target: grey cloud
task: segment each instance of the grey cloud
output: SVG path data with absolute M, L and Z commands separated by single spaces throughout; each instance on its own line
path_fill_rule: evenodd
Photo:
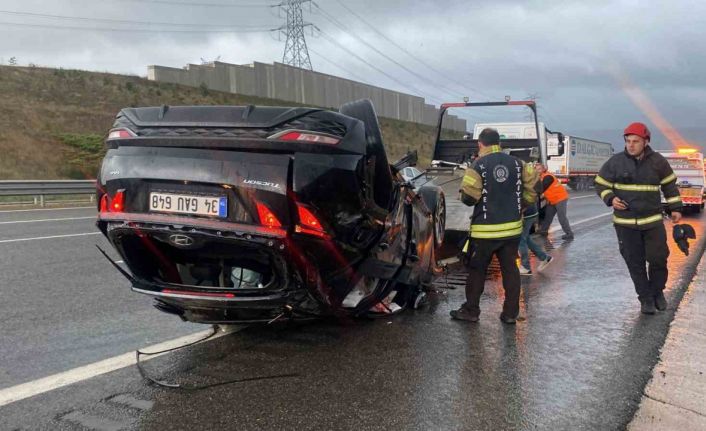
M 702 106 L 706 68 L 706 2 L 606 0 L 588 2 L 549 0 L 440 1 L 344 0 L 346 4 L 387 36 L 450 78 L 482 92 L 485 96 L 463 89 L 400 52 L 347 12 L 334 0 L 317 0 L 323 10 L 342 22 L 347 28 L 427 79 L 423 81 L 395 66 L 340 30 L 314 8 L 305 12 L 306 19 L 394 77 L 422 91 L 424 96 L 444 100 L 469 95 L 475 99 L 511 95 L 516 98 L 538 93 L 541 113 L 551 128 L 609 135 L 604 131 L 620 131 L 628 121 L 646 119 L 621 90 L 610 69 L 617 65 L 650 97 L 670 122 L 681 128 L 690 128 L 689 139 L 706 140 L 706 133 L 697 128 L 706 111 Z M 284 42 L 273 40 L 274 33 L 234 34 L 94 32 L 1 26 L 0 57 L 17 56 L 21 62 L 145 75 L 147 64 L 161 64 L 176 67 L 221 55 L 221 61 L 239 63 L 280 61 Z M 246 26 L 277 27 L 283 23 L 272 8 L 233 8 L 187 7 L 119 0 L 57 0 L 50 3 L 38 0 L 0 0 L 0 10 L 142 21 L 188 23 L 204 29 L 223 24 L 242 30 Z M 318 71 L 339 75 L 350 73 L 371 83 L 405 91 L 404 87 L 364 65 L 321 37 L 308 37 L 310 47 L 330 62 L 312 53 L 312 62 Z M 91 26 L 100 24 L 4 15 L 0 13 L 0 21 L 73 26 Z M 207 3 L 255 3 L 259 0 L 203 0 Z M 143 25 L 101 24 L 107 27 L 126 28 L 148 28 Z M 189 27 L 169 27 L 186 31 Z

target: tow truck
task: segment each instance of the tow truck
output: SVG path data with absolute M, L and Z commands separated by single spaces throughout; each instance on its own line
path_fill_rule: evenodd
M 690 209 L 696 212 L 701 212 L 704 207 L 704 184 L 705 186 L 704 159 L 703 154 L 694 148 L 678 148 L 676 152 L 659 150 L 659 152 L 666 158 L 677 177 L 677 184 L 683 204 L 686 209 Z M 665 203 L 664 196 L 661 203 Z
M 439 253 L 440 258 L 456 256 L 467 235 L 473 208 L 465 205 L 459 199 L 460 183 L 465 171 L 477 157 L 479 149 L 477 139 L 472 139 L 470 133 L 461 137 L 456 135 L 448 128 L 444 128 L 444 119 L 448 111 L 473 108 L 480 109 L 490 107 L 525 107 L 532 112 L 534 133 L 531 138 L 501 138 L 501 147 L 503 151 L 527 162 L 541 162 L 546 165 L 548 155 L 547 140 L 542 138 L 540 124 L 537 119 L 537 111 L 536 102 L 529 100 L 512 101 L 507 99 L 501 102 L 467 102 L 447 103 L 441 104 L 431 167 L 426 173 L 437 178 L 436 183 L 444 189 L 447 209 L 445 239 L 442 249 Z M 563 136 L 559 134 L 559 138 L 551 155 L 561 156 L 564 152 Z

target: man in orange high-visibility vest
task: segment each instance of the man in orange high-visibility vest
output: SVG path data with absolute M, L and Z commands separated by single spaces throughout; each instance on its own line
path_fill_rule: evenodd
M 538 233 L 541 235 L 548 235 L 548 229 L 552 222 L 555 215 L 557 215 L 564 234 L 561 238 L 565 240 L 572 240 L 574 236 L 569 223 L 567 215 L 567 206 L 569 198 L 568 193 L 562 184 L 554 176 L 547 172 L 546 166 L 538 163 L 537 168 L 540 173 L 543 195 L 547 202 L 544 219 L 541 225 Z

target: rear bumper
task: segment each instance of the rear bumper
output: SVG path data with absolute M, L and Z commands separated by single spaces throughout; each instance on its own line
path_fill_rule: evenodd
M 323 277 L 337 277 L 351 263 L 345 258 L 338 267 L 324 261 L 332 258 L 330 251 L 332 244 L 321 239 L 292 237 L 284 230 L 204 219 L 186 217 L 131 213 L 102 213 L 97 224 L 124 260 L 132 274 L 124 274 L 132 282 L 132 291 L 153 297 L 158 309 L 181 317 L 185 320 L 202 323 L 224 323 L 267 322 L 285 312 L 292 317 L 310 318 L 314 315 L 328 315 L 337 302 L 331 285 L 323 282 Z M 255 271 L 260 275 L 261 285 L 240 283 L 233 278 L 239 268 Z M 190 245 L 177 244 L 170 239 L 174 236 L 189 237 Z M 206 275 L 197 282 L 195 273 Z
M 98 222 L 120 222 L 134 225 L 135 223 L 168 226 L 175 228 L 180 228 L 185 226 L 191 228 L 200 228 L 215 232 L 230 232 L 235 233 L 261 235 L 266 237 L 279 238 L 286 238 L 286 231 L 283 229 L 228 222 L 223 221 L 170 215 L 135 213 L 102 213 L 98 213 Z
M 295 317 L 288 305 L 293 299 L 293 294 L 282 292 L 265 294 L 254 296 L 239 296 L 236 291 L 232 297 L 220 297 L 200 295 L 193 293 L 185 294 L 177 291 L 167 292 L 137 287 L 133 287 L 132 291 L 150 296 L 155 299 L 155 307 L 164 312 L 176 315 L 187 321 L 210 324 L 221 323 L 243 323 L 268 322 L 283 313 L 288 313 Z

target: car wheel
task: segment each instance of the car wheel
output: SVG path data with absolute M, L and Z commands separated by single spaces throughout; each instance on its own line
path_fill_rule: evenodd
M 371 101 L 367 99 L 362 99 L 342 105 L 338 111 L 342 114 L 360 120 L 364 125 L 367 144 L 366 147 L 366 153 L 370 156 L 375 157 L 374 178 L 373 192 L 375 201 L 377 205 L 388 210 L 393 190 L 393 184 L 392 175 L 383 142 L 381 130 L 376 113 Z
M 445 232 L 446 210 L 445 202 L 445 198 L 443 193 L 441 193 L 438 200 L 433 222 L 434 224 L 434 239 L 435 247 L 438 249 L 443 243 Z
M 445 231 L 446 215 L 445 197 L 442 191 L 437 187 L 422 187 L 418 192 L 424 203 L 432 214 L 432 219 L 433 227 L 432 231 L 435 248 L 438 249 L 443 243 Z

